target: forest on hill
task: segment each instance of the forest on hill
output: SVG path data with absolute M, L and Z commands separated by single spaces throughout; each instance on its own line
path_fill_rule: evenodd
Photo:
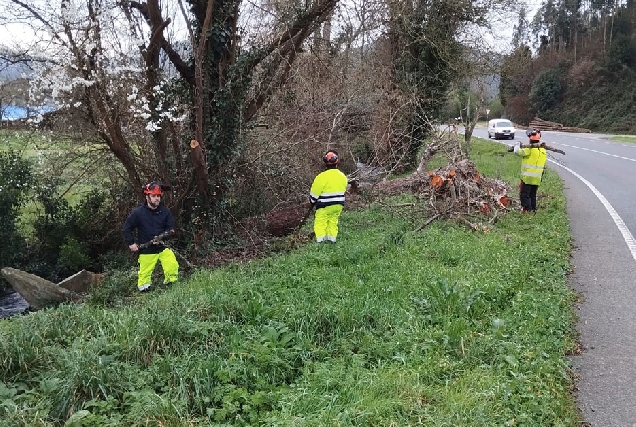
M 525 10 L 521 10 L 513 34 L 513 51 L 502 59 L 500 93 L 501 102 L 507 114 L 516 122 L 526 124 L 535 117 L 600 132 L 617 133 L 636 133 L 636 3 L 632 0 L 619 0 L 557 1 L 549 0 L 544 2 L 533 17 L 527 17 Z

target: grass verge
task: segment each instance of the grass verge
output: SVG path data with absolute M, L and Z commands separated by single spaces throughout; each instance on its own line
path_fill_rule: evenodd
M 80 425 L 84 426 L 191 425 L 352 426 L 422 425 L 427 426 L 578 426 L 567 354 L 575 349 L 573 295 L 566 282 L 570 245 L 565 202 L 557 175 L 548 171 L 539 193 L 539 211 L 532 217 L 510 212 L 485 232 L 472 232 L 462 225 L 437 221 L 419 232 L 412 232 L 425 220 L 382 204 L 359 211 L 345 211 L 341 218 L 341 232 L 337 245 L 309 244 L 289 253 L 213 270 L 199 270 L 185 281 L 154 294 L 127 296 L 123 304 L 110 304 L 102 297 L 89 304 L 65 305 L 0 322 L 0 426 Z M 472 148 L 481 172 L 516 182 L 520 159 L 499 154 L 506 148 L 494 143 L 476 142 Z M 123 274 L 111 278 L 118 289 L 134 288 L 134 276 Z
M 620 142 L 631 143 L 636 144 L 636 136 L 620 135 L 618 136 L 613 136 L 609 139 L 613 141 Z

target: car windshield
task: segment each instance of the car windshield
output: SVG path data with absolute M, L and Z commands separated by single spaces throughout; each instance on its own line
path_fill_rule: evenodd
M 509 121 L 501 121 L 503 122 L 499 122 L 494 126 L 499 127 L 512 127 L 512 123 Z

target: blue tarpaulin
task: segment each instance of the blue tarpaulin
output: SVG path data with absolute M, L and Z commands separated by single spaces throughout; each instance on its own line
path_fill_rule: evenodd
M 1 119 L 11 121 L 15 120 L 24 119 L 28 117 L 34 117 L 40 114 L 43 114 L 54 110 L 54 108 L 49 106 L 31 107 L 21 107 L 8 105 L 0 106 L 0 111 Z

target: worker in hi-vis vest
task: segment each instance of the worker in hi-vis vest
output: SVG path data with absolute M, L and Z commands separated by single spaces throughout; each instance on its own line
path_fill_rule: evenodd
M 322 158 L 326 166 L 326 170 L 317 175 L 314 180 L 310 190 L 310 204 L 316 208 L 314 223 L 314 230 L 317 243 L 325 242 L 335 243 L 337 238 L 339 217 L 343 209 L 348 181 L 346 176 L 338 168 L 339 159 L 338 154 L 335 150 L 328 150 Z
M 547 159 L 547 151 L 541 146 L 537 146 L 522 148 L 518 142 L 513 149 L 514 153 L 522 158 L 521 170 L 520 195 L 520 200 L 523 213 L 536 212 L 537 206 L 537 201 L 536 197 L 538 188 L 541 182 Z M 528 136 L 531 144 L 535 144 L 540 143 L 540 134 L 537 130 L 528 131 Z

